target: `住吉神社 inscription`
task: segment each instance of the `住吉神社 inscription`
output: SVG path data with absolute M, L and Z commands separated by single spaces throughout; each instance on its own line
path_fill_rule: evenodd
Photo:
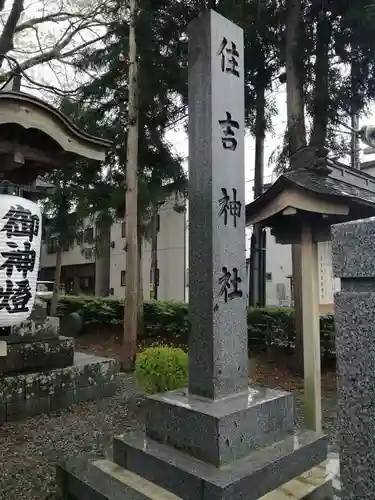
M 219 293 L 219 297 L 224 297 L 224 301 L 228 303 L 228 299 L 231 300 L 235 298 L 240 298 L 243 296 L 243 292 L 239 288 L 239 284 L 243 281 L 238 275 L 238 269 L 233 267 L 233 273 L 229 272 L 228 268 L 224 266 L 222 269 L 222 275 L 219 279 L 220 288 Z
M 233 224 L 235 228 L 237 224 L 237 218 L 241 218 L 241 209 L 242 205 L 240 201 L 237 200 L 237 189 L 232 188 L 233 195 L 233 199 L 231 199 L 226 188 L 222 188 L 223 197 L 219 199 L 219 216 L 224 216 L 224 225 L 226 226 L 228 223 L 228 213 L 233 219 Z
M 238 121 L 232 119 L 232 116 L 230 112 L 226 112 L 226 120 L 219 120 L 219 123 L 223 130 L 222 143 L 224 149 L 234 151 L 237 149 L 238 142 L 235 136 L 235 130 L 239 130 L 239 125 Z
M 221 68 L 222 72 L 230 73 L 238 77 L 240 76 L 238 68 L 239 68 L 239 62 L 238 64 L 239 54 L 236 44 L 233 41 L 229 42 L 226 37 L 223 37 L 218 53 L 221 57 Z

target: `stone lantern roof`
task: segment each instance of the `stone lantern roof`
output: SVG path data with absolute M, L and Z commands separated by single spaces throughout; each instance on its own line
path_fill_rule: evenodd
M 375 178 L 361 171 L 324 157 L 318 158 L 315 151 L 307 150 L 301 152 L 291 162 L 292 168 L 277 179 L 262 195 L 246 206 L 246 221 L 248 225 L 258 223 L 264 226 L 268 226 L 279 242 L 288 243 L 298 242 L 301 225 L 308 221 L 314 229 L 317 241 L 330 240 L 330 226 L 336 223 L 366 218 L 375 215 Z
M 76 126 L 73 122 L 57 109 L 36 97 L 25 93 L 2 91 L 0 95 L 0 176 L 14 183 L 30 184 L 38 177 L 56 168 L 62 168 L 69 162 L 78 158 L 85 158 L 100 161 L 104 161 L 106 152 L 111 147 L 111 142 L 88 134 Z

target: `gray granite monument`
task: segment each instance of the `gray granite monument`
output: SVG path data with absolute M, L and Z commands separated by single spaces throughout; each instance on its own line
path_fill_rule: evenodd
M 242 30 L 212 10 L 191 24 L 189 32 L 189 183 L 190 216 L 189 251 L 190 286 L 189 307 L 191 327 L 189 338 L 189 388 L 148 397 L 145 431 L 114 438 L 113 462 L 70 461 L 60 468 L 64 495 L 72 499 L 88 498 L 91 492 L 96 491 L 104 498 L 181 498 L 187 500 L 255 500 L 324 461 L 327 453 L 327 438 L 319 433 L 295 429 L 293 395 L 284 392 L 248 386 L 248 369 L 245 276 L 244 122 L 244 70 Z M 150 484 L 163 489 L 164 494 L 152 497 Z M 134 490 L 144 495 L 135 496 Z
M 342 498 L 346 500 L 375 498 L 375 327 L 375 218 L 342 224 L 332 227 L 332 249 L 334 276 L 341 278 L 341 291 L 335 295 L 336 348 L 338 383 L 338 402 L 340 467 Z

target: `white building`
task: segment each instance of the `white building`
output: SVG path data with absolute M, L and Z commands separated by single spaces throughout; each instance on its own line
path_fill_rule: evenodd
M 124 248 L 126 243 L 126 230 L 125 223 L 120 221 L 111 226 L 108 251 L 99 257 L 90 251 L 95 234 L 95 228 L 88 223 L 82 235 L 77 235 L 81 243 L 64 252 L 62 259 L 62 282 L 66 290 L 72 293 L 124 296 L 126 261 Z M 162 300 L 174 300 L 181 301 L 188 300 L 188 209 L 181 213 L 174 210 L 176 201 L 172 199 L 161 207 L 159 211 L 157 256 L 159 275 L 158 298 Z M 290 246 L 277 244 L 274 238 L 267 229 L 266 274 L 266 303 L 270 306 L 292 306 L 291 280 L 292 267 Z M 332 278 L 331 242 L 318 243 L 320 294 L 320 312 L 329 312 L 333 310 L 333 291 L 339 288 L 339 281 Z M 42 271 L 39 279 L 53 281 L 56 257 L 56 240 L 51 238 L 42 246 L 41 261 Z M 145 240 L 143 247 L 143 292 L 145 300 L 150 298 L 151 243 Z M 375 176 L 375 161 L 362 163 L 361 169 Z
M 266 259 L 266 302 L 268 306 L 276 306 L 283 307 L 292 305 L 292 269 L 291 246 L 278 244 L 267 228 Z M 318 247 L 319 273 L 320 309 L 321 312 L 332 312 L 333 308 L 333 292 L 339 289 L 339 280 L 333 278 L 332 267 L 331 246 L 331 242 L 319 242 Z
M 67 293 L 94 295 L 112 295 L 122 297 L 124 293 L 126 266 L 126 255 L 124 250 L 126 243 L 126 227 L 125 222 L 120 221 L 113 224 L 108 235 L 110 239 L 104 250 L 98 257 L 93 250 L 93 246 L 95 239 L 95 229 L 94 224 L 87 221 L 84 230 L 77 237 L 77 244 L 63 252 L 61 282 Z M 158 299 L 163 300 L 172 300 L 183 301 L 187 299 L 187 272 L 187 211 L 175 211 L 176 200 L 172 199 L 160 207 L 158 219 L 157 254 L 159 283 L 158 288 Z M 52 236 L 42 245 L 41 256 L 41 270 L 39 279 L 43 281 L 54 281 L 56 259 L 57 239 Z M 144 240 L 143 247 L 143 292 L 145 300 L 150 298 L 151 258 L 151 243 Z M 178 205 L 185 202 L 177 201 Z

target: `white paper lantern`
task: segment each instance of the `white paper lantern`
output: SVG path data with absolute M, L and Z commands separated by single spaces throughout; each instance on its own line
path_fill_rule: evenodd
M 22 197 L 6 195 L 0 195 L 0 327 L 17 325 L 24 321 L 30 316 L 34 303 L 36 291 L 36 285 L 39 267 L 42 225 L 41 212 L 37 204 Z

